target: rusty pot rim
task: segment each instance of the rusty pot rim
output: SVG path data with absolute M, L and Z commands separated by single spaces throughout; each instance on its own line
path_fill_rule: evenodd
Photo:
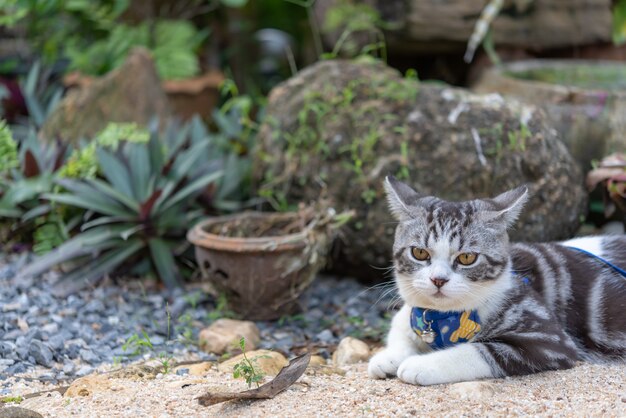
M 187 232 L 187 240 L 197 247 L 207 249 L 236 252 L 248 252 L 283 251 L 303 248 L 308 244 L 309 234 L 311 230 L 311 223 L 309 222 L 306 227 L 299 232 L 290 234 L 274 236 L 242 238 L 227 237 L 207 232 L 205 227 L 217 224 L 227 222 L 244 217 L 262 218 L 271 217 L 278 219 L 291 218 L 299 215 L 295 212 L 283 213 L 278 213 L 250 211 L 231 215 L 212 217 L 200 222 Z

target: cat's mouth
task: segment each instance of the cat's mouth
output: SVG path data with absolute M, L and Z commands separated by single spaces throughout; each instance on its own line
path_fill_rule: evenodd
M 448 296 L 444 294 L 444 293 L 439 290 L 438 290 L 431 296 L 437 299 L 441 299 L 448 298 Z

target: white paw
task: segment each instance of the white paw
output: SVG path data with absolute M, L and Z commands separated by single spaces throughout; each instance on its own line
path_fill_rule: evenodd
M 395 376 L 400 365 L 407 356 L 387 349 L 385 349 L 378 353 L 371 358 L 368 365 L 368 373 L 371 378 L 382 379 Z
M 442 383 L 446 383 L 446 377 L 433 361 L 426 356 L 415 355 L 408 358 L 402 362 L 398 369 L 397 374 L 398 378 L 406 383 L 418 385 L 430 385 Z

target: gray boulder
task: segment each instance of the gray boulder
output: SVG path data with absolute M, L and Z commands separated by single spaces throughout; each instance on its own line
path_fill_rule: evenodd
M 254 177 L 259 193 L 277 206 L 314 201 L 325 200 L 339 210 L 353 208 L 358 216 L 346 227 L 336 250 L 336 270 L 357 276 L 382 277 L 383 273 L 371 267 L 386 267 L 390 264 L 394 225 L 386 207 L 382 185 L 385 175 L 392 174 L 406 181 L 425 194 L 433 194 L 449 200 L 463 200 L 494 195 L 527 182 L 533 196 L 511 235 L 517 240 L 544 241 L 570 237 L 577 229 L 586 207 L 586 195 L 580 170 L 540 109 L 504 99 L 497 95 L 479 96 L 465 90 L 421 83 L 414 79 L 404 77 L 381 63 L 368 60 L 348 61 L 336 60 L 317 63 L 275 88 L 270 94 L 266 121 L 260 132 L 258 156 L 254 169 Z

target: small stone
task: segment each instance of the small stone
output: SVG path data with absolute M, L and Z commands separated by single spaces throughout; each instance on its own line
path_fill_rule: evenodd
M 493 383 L 481 381 L 471 381 L 469 382 L 463 382 L 450 385 L 450 392 L 462 399 L 470 399 L 475 400 L 492 398 L 496 391 L 495 385 Z
M 13 365 L 8 367 L 5 371 L 8 375 L 13 375 L 25 373 L 27 370 L 26 365 L 23 363 L 16 363 Z
M 108 375 L 101 375 L 95 374 L 82 377 L 71 383 L 71 384 L 64 394 L 65 397 L 91 396 L 95 393 L 109 390 L 111 386 L 111 383 Z
M 17 348 L 15 344 L 9 341 L 0 341 L 0 356 L 4 358 L 6 358 L 9 354 L 13 353 L 16 349 Z
M 32 340 L 31 345 L 29 350 L 29 354 L 32 355 L 37 364 L 42 365 L 46 367 L 51 367 L 53 360 L 53 354 L 51 350 L 47 345 L 42 342 L 38 340 Z
M 71 359 L 75 359 L 78 358 L 80 354 L 81 349 L 80 345 L 72 344 L 67 347 L 66 352 L 67 356 Z
M 69 331 L 63 330 L 60 332 L 50 336 L 48 340 L 48 343 L 53 350 L 61 351 L 64 349 L 65 343 L 68 340 L 72 339 L 72 335 Z
M 176 375 L 181 376 L 188 375 L 190 370 L 188 369 L 190 368 L 181 368 L 176 370 Z
M 63 365 L 63 369 L 62 367 L 63 372 L 67 375 L 72 375 L 74 372 L 76 368 L 75 364 L 71 361 L 70 360 L 66 360 Z
M 80 358 L 84 361 L 90 364 L 94 364 L 100 362 L 100 357 L 95 354 L 92 350 L 85 349 L 81 349 L 79 352 L 80 354 Z
M 281 354 L 275 351 L 263 350 L 245 352 L 246 357 L 251 361 L 256 369 L 266 375 L 273 376 L 277 375 L 280 371 L 284 367 L 288 364 L 288 360 Z M 234 366 L 242 361 L 245 355 L 241 354 L 223 362 L 218 365 L 218 370 L 225 373 L 232 373 Z
M 59 327 L 57 323 L 52 322 L 41 327 L 41 331 L 48 334 L 52 335 L 57 333 L 59 331 Z
M 201 363 L 193 364 L 188 367 L 188 371 L 189 375 L 196 376 L 204 376 L 209 370 L 213 368 L 214 363 L 206 361 Z M 178 372 L 179 368 L 175 370 Z
M 362 341 L 352 337 L 345 337 L 340 342 L 332 357 L 333 364 L 336 366 L 343 366 L 366 361 L 370 358 L 370 350 L 367 344 Z
M 75 374 L 78 376 L 85 376 L 93 372 L 93 367 L 87 365 L 83 365 Z
M 316 335 L 316 338 L 321 342 L 325 343 L 329 343 L 333 341 L 335 337 L 330 329 L 326 329 Z
M 8 407 L 0 408 L 0 417 L 3 418 L 43 418 L 42 415 L 32 410 L 20 407 L 10 406 L 12 407 Z
M 217 354 L 222 354 L 233 348 L 233 346 L 237 346 L 241 338 L 245 338 L 246 350 L 254 350 L 258 345 L 260 341 L 260 335 L 258 327 L 252 321 L 242 321 L 230 319 L 219 319 L 208 327 L 200 331 L 199 337 L 200 347 L 204 351 Z
M 309 366 L 321 365 L 325 365 L 327 364 L 326 359 L 325 360 L 322 356 L 316 355 L 312 355 L 309 362 Z

